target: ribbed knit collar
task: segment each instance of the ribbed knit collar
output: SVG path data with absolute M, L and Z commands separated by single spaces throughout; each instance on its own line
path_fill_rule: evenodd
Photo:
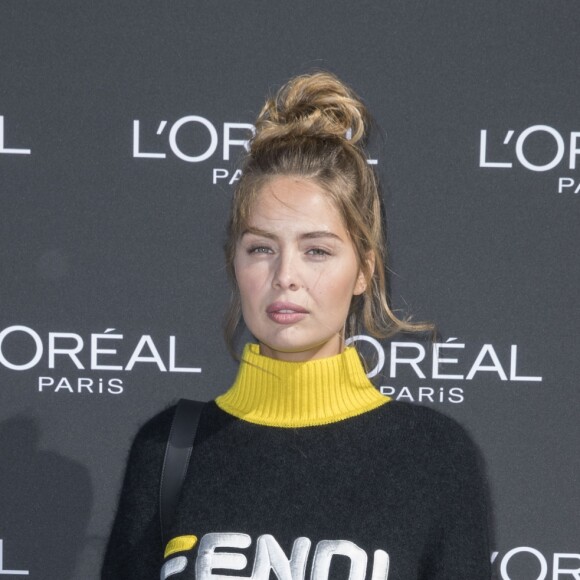
M 247 344 L 244 349 L 236 380 L 230 389 L 216 399 L 217 405 L 225 411 L 243 420 L 257 424 L 280 427 L 301 427 L 328 424 L 361 414 L 388 402 L 389 398 L 381 395 L 367 378 L 356 350 L 348 346 L 340 355 L 303 362 L 286 362 L 261 355 L 257 344 Z

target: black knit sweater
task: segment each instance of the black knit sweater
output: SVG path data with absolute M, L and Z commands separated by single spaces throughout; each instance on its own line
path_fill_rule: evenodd
M 117 514 L 102 570 L 102 580 L 142 580 L 166 578 L 207 580 L 225 577 L 290 580 L 347 580 L 489 580 L 490 571 L 484 486 L 474 446 L 460 425 L 429 408 L 394 401 L 344 420 L 309 427 L 287 428 L 260 425 L 236 418 L 213 402 L 204 408 L 176 519 L 168 537 L 173 538 L 164 562 L 158 511 L 160 472 L 174 408 L 167 409 L 148 422 L 139 432 L 131 450 Z

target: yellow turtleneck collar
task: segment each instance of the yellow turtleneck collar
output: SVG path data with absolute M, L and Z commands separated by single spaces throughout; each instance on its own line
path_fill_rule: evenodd
M 216 399 L 217 405 L 226 412 L 251 423 L 279 427 L 302 427 L 328 424 L 358 415 L 387 403 L 391 399 L 380 394 L 366 376 L 358 355 L 354 347 L 347 347 L 340 355 L 303 362 L 286 362 L 261 355 L 257 344 L 247 344 L 244 349 L 236 380 L 230 389 Z

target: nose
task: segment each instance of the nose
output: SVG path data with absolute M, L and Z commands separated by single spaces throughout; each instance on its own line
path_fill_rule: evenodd
M 277 259 L 274 264 L 274 269 L 272 281 L 272 285 L 274 289 L 287 290 L 296 290 L 300 288 L 300 280 L 299 267 L 297 261 L 297 257 L 290 252 L 280 252 Z

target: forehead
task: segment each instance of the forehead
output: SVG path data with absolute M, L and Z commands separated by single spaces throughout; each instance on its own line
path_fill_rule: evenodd
M 343 220 L 330 194 L 315 181 L 297 176 L 277 176 L 267 181 L 258 192 L 255 200 L 250 208 L 248 225 L 257 225 L 264 222 L 270 222 L 272 226 L 279 222 L 281 227 L 286 227 L 290 224 L 294 227 L 316 225 L 326 225 L 329 229 L 344 228 Z

